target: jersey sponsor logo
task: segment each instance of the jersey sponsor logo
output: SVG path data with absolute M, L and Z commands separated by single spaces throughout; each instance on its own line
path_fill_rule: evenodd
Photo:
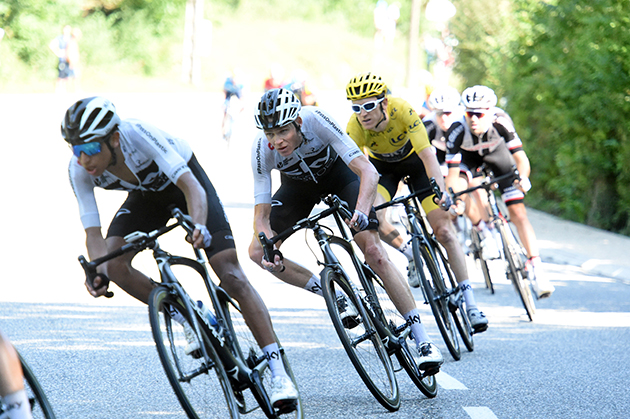
M 389 142 L 393 145 L 397 145 L 402 142 L 406 140 L 407 136 L 407 132 L 403 132 L 395 138 L 391 138 Z
M 452 149 L 454 147 L 458 137 L 463 134 L 464 129 L 465 129 L 463 125 L 460 123 L 455 123 L 453 128 L 448 136 L 447 141 L 447 147 L 448 149 Z
M 278 207 L 283 205 L 282 201 L 276 200 L 272 200 L 271 205 L 273 208 L 274 206 Z
M 417 131 L 421 123 L 422 122 L 418 119 L 417 119 L 413 121 L 415 122 L 414 123 L 408 126 L 410 131 L 412 132 Z
M 228 234 L 229 235 L 225 235 L 224 238 L 226 240 L 234 240 L 234 237 L 233 236 Z
M 177 177 L 180 172 L 188 167 L 185 163 L 181 165 L 173 172 L 172 177 L 175 178 Z
M 334 121 L 331 120 L 328 116 L 324 114 L 319 110 L 315 110 L 316 115 L 317 114 L 323 119 L 330 124 L 330 125 L 339 135 L 344 136 L 343 132 Z
M 165 154 L 168 153 L 168 150 L 147 130 L 140 124 L 136 124 L 136 127 L 152 141 L 157 148 Z
M 268 148 L 271 150 L 275 150 L 274 146 L 270 143 L 267 143 Z

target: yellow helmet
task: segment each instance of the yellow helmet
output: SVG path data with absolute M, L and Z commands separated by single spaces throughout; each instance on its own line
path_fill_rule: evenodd
M 387 89 L 386 86 L 381 77 L 375 74 L 369 72 L 359 74 L 352 78 L 346 87 L 347 100 L 358 100 L 377 96 L 384 95 Z

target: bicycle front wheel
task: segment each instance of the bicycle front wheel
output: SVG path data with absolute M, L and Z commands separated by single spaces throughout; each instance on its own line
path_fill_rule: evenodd
M 392 334 L 398 338 L 400 347 L 396 350 L 396 356 L 401 366 L 405 370 L 412 381 L 425 396 L 429 398 L 434 398 L 437 394 L 437 381 L 434 375 L 423 376 L 422 372 L 417 368 L 417 364 L 410 351 L 417 346 L 411 335 L 409 326 L 404 318 L 396 308 L 385 288 L 381 279 L 376 277 L 368 276 L 368 279 L 371 283 L 376 297 L 376 301 L 371 301 L 372 309 L 381 313 L 384 323 L 389 329 Z
M 257 405 L 262 407 L 268 417 L 272 418 L 279 414 L 284 418 L 302 419 L 304 415 L 301 400 L 298 391 L 298 399 L 294 405 L 288 405 L 274 411 L 267 401 L 269 396 L 268 391 L 271 387 L 272 374 L 264 355 L 243 317 L 239 307 L 226 294 L 218 293 L 225 316 L 225 322 L 229 332 L 228 340 L 233 349 L 233 353 L 238 355 L 250 369 L 259 368 L 263 388 L 251 388 L 251 394 L 254 398 Z M 248 406 L 253 404 L 254 400 L 250 401 L 242 389 L 238 389 L 234 392 L 242 414 L 252 409 Z M 297 390 L 298 386 L 284 349 L 276 337 L 285 370 L 293 382 Z
M 421 276 L 421 281 L 426 298 L 434 316 L 439 330 L 450 353 L 455 360 L 461 360 L 461 352 L 457 335 L 457 330 L 449 304 L 450 295 L 446 287 L 442 273 L 437 263 L 434 259 L 426 244 L 423 243 L 419 237 L 415 236 L 412 240 L 414 259 L 417 267 L 421 266 L 425 263 L 431 275 L 430 279 L 427 275 Z
M 193 327 L 193 322 L 190 318 L 185 307 L 180 298 L 167 287 L 159 286 L 152 291 L 149 298 L 149 314 L 152 331 L 158 353 L 163 366 L 170 383 L 181 405 L 188 417 L 192 419 L 215 418 L 240 418 L 239 411 L 230 383 L 229 378 L 204 328 L 200 327 L 199 342 L 204 345 L 208 355 L 208 359 L 204 359 L 199 350 L 187 355 L 185 351 L 187 341 L 183 325 L 171 318 L 176 312 L 183 316 L 189 327 Z
M 18 352 L 18 357 L 19 357 L 24 377 L 24 384 L 26 393 L 30 403 L 33 418 L 36 419 L 44 418 L 49 419 L 54 419 L 55 415 L 51 406 L 40 384 L 29 366 Z
M 369 390 L 381 405 L 390 411 L 397 411 L 400 406 L 400 397 L 399 390 L 391 360 L 372 321 L 356 298 L 346 278 L 342 277 L 331 268 L 326 268 L 322 274 L 322 283 L 323 293 L 332 322 L 339 337 L 349 357 L 357 372 Z M 346 304 L 352 304 L 358 313 L 351 325 L 344 326 L 343 316 L 347 310 Z M 343 303 L 338 304 L 338 298 L 346 299 Z
M 508 278 L 513 284 L 518 295 L 526 311 L 528 317 L 530 321 L 534 321 L 535 309 L 535 305 L 524 264 L 520 245 L 517 241 L 508 225 L 504 221 L 500 226 L 500 233 L 506 256 L 506 274 Z

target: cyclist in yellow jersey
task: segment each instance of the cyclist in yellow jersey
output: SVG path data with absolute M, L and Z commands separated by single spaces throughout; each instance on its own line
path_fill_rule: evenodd
M 347 125 L 347 133 L 369 156 L 370 161 L 381 175 L 375 205 L 389 201 L 395 195 L 399 182 L 407 175 L 415 190 L 427 189 L 429 185 L 429 176 L 435 178 L 441 189 L 446 190 L 438 161 L 430 145 L 425 128 L 419 116 L 405 100 L 386 95 L 387 89 L 381 77 L 372 73 L 362 73 L 351 79 L 346 88 L 347 99 L 352 101 L 352 108 L 354 112 Z M 451 266 L 464 296 L 468 316 L 474 329 L 478 333 L 487 329 L 488 321 L 484 314 L 477 308 L 472 288 L 469 282 L 464 255 L 447 212 L 439 210 L 440 205 L 446 211 L 450 206 L 448 194 L 444 194 L 442 199 L 438 204 L 434 201 L 435 195 L 429 192 L 419 197 L 428 220 L 438 240 L 446 249 Z M 384 211 L 379 211 L 378 216 L 380 225 L 379 232 L 383 240 L 406 255 L 409 261 L 409 282 L 411 286 L 418 287 L 420 282 L 414 265 L 412 253 L 407 242 L 393 226 L 385 220 Z

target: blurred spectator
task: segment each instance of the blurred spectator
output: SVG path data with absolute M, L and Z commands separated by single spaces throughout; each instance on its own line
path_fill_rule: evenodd
M 282 87 L 284 84 L 284 76 L 285 72 L 283 67 L 279 64 L 275 63 L 270 66 L 270 71 L 269 78 L 265 79 L 264 86 L 264 90 L 265 92 L 272 89 Z
M 56 92 L 65 92 L 67 82 L 70 72 L 67 54 L 67 47 L 72 35 L 72 30 L 71 26 L 67 25 L 63 27 L 62 34 L 56 37 L 49 43 L 49 47 L 58 58 L 58 62 L 57 66 L 58 72 L 58 76 L 56 84 Z
M 82 31 L 78 27 L 72 28 L 71 36 L 67 44 L 66 53 L 69 69 L 69 78 L 72 86 L 72 90 L 76 91 L 80 89 L 80 62 L 79 41 L 82 36 Z
M 303 70 L 295 70 L 292 74 L 290 81 L 283 86 L 286 89 L 290 90 L 300 99 L 302 106 L 317 106 L 317 99 L 315 94 L 311 91 L 311 87 L 308 81 L 308 77 L 307 73 Z

